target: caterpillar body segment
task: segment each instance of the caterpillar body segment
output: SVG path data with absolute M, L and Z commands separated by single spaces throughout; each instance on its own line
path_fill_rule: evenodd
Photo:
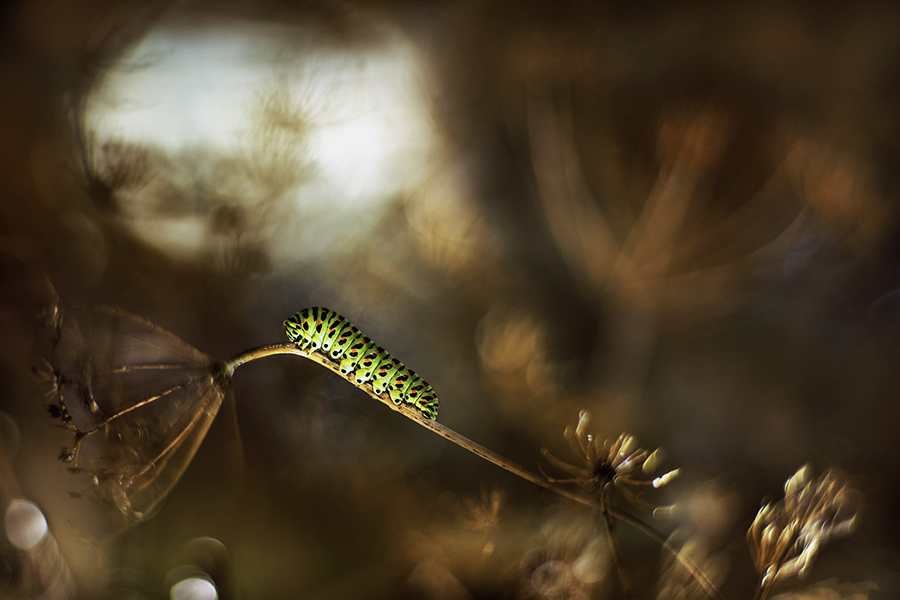
M 325 318 L 328 316 L 322 314 L 322 310 L 318 308 L 314 308 L 311 312 L 309 329 L 310 335 L 309 347 L 311 351 L 315 351 L 321 348 L 326 325 Z
M 346 350 L 340 364 L 340 373 L 347 375 L 356 370 L 363 357 L 367 354 L 369 350 L 375 346 L 374 342 L 366 336 L 362 336 L 357 338 L 355 342 Z
M 432 387 L 414 372 L 365 335 L 340 314 L 323 307 L 305 308 L 285 321 L 284 325 L 288 338 L 302 350 L 322 353 L 334 361 L 339 361 L 339 371 L 346 376 L 352 374 L 352 381 L 359 386 L 370 381 L 376 394 L 388 393 L 392 401 L 398 405 L 402 402 L 412 405 L 430 419 L 435 420 L 438 412 L 439 401 Z
M 388 385 L 388 392 L 391 399 L 397 404 L 406 399 L 405 392 L 411 377 L 415 376 L 414 372 L 403 365 L 397 372 Z
M 356 384 L 360 385 L 369 381 L 373 378 L 375 371 L 385 359 L 390 355 L 380 346 L 375 345 L 369 349 L 369 351 L 360 361 L 355 372 Z
M 362 335 L 360 331 L 354 326 L 350 325 L 349 327 L 344 327 L 342 331 L 338 333 L 330 351 L 330 357 L 335 360 L 341 357 L 346 349 L 355 342 L 358 337 Z
M 324 325 L 322 337 L 321 349 L 326 352 L 330 350 L 337 337 L 337 335 L 347 322 L 345 318 L 339 314 L 332 312 L 332 317 L 323 321 Z
M 399 369 L 403 368 L 403 364 L 398 360 L 391 356 L 387 356 L 382 360 L 374 374 L 372 381 L 372 387 L 376 394 L 381 394 L 387 389 L 393 376 Z

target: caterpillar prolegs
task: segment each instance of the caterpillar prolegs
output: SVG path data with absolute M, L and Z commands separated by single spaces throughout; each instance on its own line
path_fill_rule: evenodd
M 301 349 L 310 352 L 321 352 L 334 361 L 340 360 L 339 371 L 345 375 L 353 374 L 353 380 L 358 386 L 370 381 L 376 395 L 387 391 L 395 405 L 404 402 L 412 405 L 430 419 L 435 420 L 438 412 L 439 401 L 432 387 L 414 372 L 366 336 L 341 315 L 327 308 L 315 307 L 302 310 L 283 323 L 289 339 Z

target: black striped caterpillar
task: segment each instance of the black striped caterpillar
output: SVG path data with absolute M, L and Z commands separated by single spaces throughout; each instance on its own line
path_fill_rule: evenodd
M 318 351 L 334 361 L 340 360 L 339 369 L 344 376 L 353 373 L 353 380 L 358 386 L 370 381 L 375 394 L 381 394 L 386 391 L 395 405 L 404 402 L 412 405 L 430 419 L 436 420 L 439 404 L 437 396 L 432 387 L 414 372 L 366 336 L 341 315 L 327 308 L 315 307 L 302 310 L 283 323 L 289 339 L 302 350 L 312 352 Z

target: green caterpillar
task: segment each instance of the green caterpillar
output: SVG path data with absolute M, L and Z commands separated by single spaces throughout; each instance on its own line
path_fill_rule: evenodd
M 283 323 L 289 339 L 302 350 L 313 352 L 319 351 L 335 361 L 340 359 L 339 370 L 344 376 L 353 373 L 355 384 L 360 385 L 370 381 L 375 393 L 380 394 L 386 391 L 395 405 L 404 402 L 412 405 L 430 419 L 436 420 L 439 406 L 439 401 L 433 388 L 413 371 L 372 341 L 341 315 L 327 308 L 315 307 L 302 310 Z

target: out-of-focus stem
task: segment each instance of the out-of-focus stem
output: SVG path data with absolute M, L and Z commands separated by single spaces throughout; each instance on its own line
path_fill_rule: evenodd
M 770 584 L 763 584 L 761 583 L 758 587 L 754 596 L 754 600 L 766 600 L 770 597 L 773 586 Z
M 608 486 L 604 486 L 600 493 L 600 506 L 607 535 L 616 568 L 617 575 L 625 598 L 631 598 L 631 592 L 630 581 L 625 570 L 617 538 L 615 534 L 613 518 L 610 512 L 609 499 L 609 490 Z
M 298 355 L 321 365 L 368 393 L 371 397 L 451 442 L 511 473 L 562 496 L 594 508 L 598 508 L 598 500 L 565 489 L 522 467 L 516 463 L 437 422 L 429 419 L 409 404 L 396 405 L 386 393 L 376 394 L 369 383 L 358 385 L 348 376 L 340 373 L 338 363 L 319 353 L 312 353 L 302 350 L 292 343 L 283 343 L 259 347 L 241 354 L 225 364 L 225 373 L 230 377 L 237 367 L 257 359 L 283 354 Z M 700 568 L 670 544 L 666 538 L 653 527 L 625 512 L 610 506 L 608 502 L 602 502 L 600 506 L 605 518 L 614 518 L 637 529 L 657 543 L 683 565 L 710 596 L 719 600 L 724 600 L 723 596 Z

